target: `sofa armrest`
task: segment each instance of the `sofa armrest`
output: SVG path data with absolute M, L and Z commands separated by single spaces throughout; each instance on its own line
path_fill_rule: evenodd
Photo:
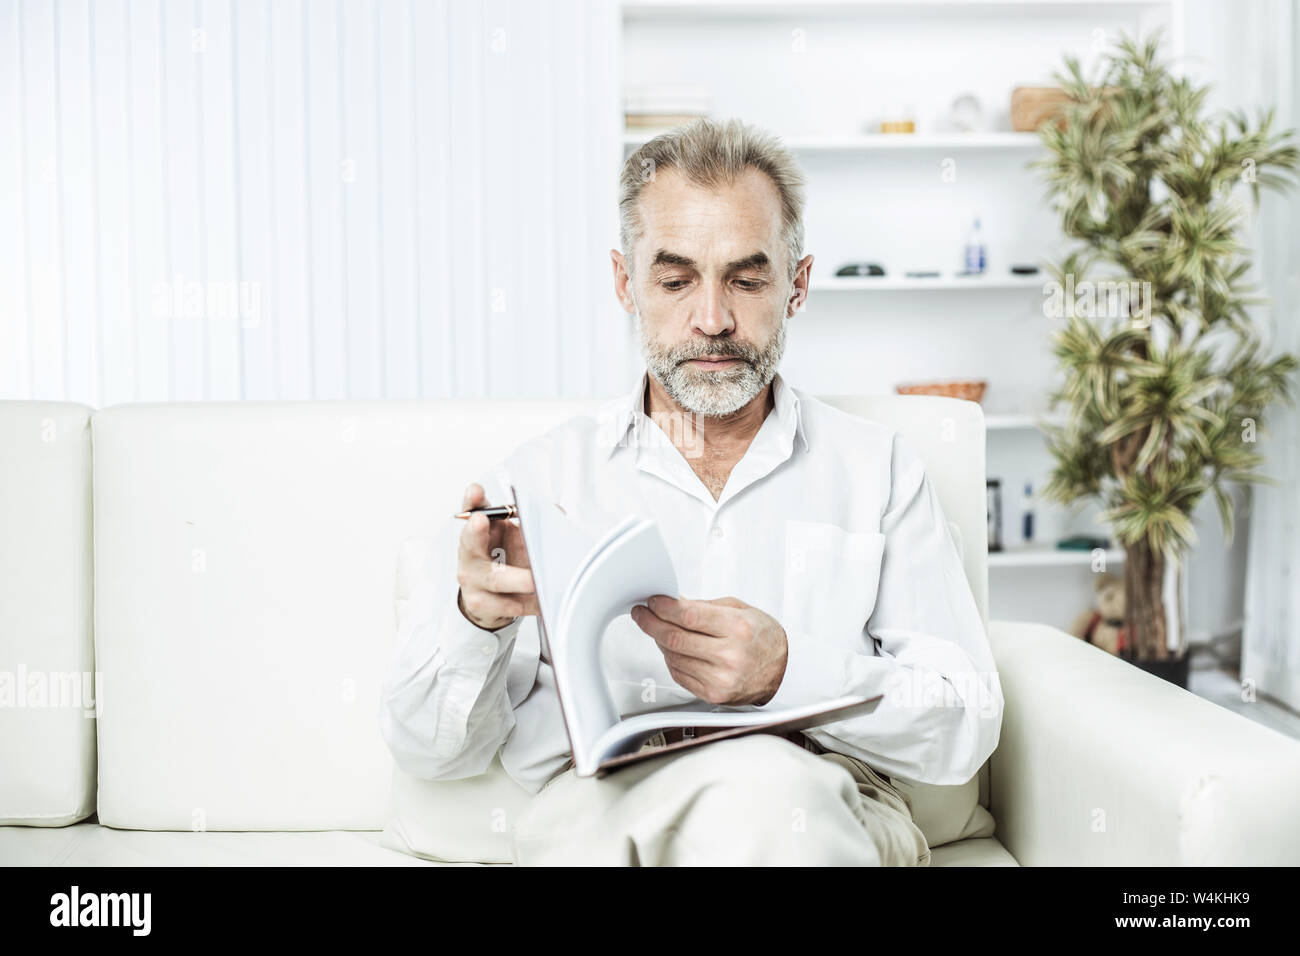
M 1006 703 L 999 745 L 991 760 L 991 806 L 1000 842 L 1024 865 L 1300 865 L 1300 819 L 1294 811 L 1300 796 L 1300 742 L 1175 686 L 1059 630 L 1039 624 L 991 621 L 990 638 Z

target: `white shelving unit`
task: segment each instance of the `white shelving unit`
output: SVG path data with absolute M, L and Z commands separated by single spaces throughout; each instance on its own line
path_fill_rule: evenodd
M 1056 550 L 1053 542 L 1073 533 L 1107 535 L 1088 509 L 1078 513 L 1034 499 L 1036 541 L 1019 542 L 1024 486 L 1041 489 L 1052 466 L 1039 425 L 1063 419 L 1041 410 L 1057 380 L 1042 289 L 1053 278 L 1046 266 L 1062 252 L 1060 225 L 1046 203 L 1043 174 L 1029 166 L 1041 148 L 1037 135 L 1010 130 L 1010 92 L 1017 85 L 1049 85 L 1067 53 L 1095 63 L 1101 39 L 1164 29 L 1167 55 L 1175 61 L 1184 51 L 1181 0 L 631 0 L 623 3 L 622 69 L 625 89 L 666 83 L 707 89 L 714 117 L 738 117 L 776 133 L 796 153 L 807 176 L 806 250 L 814 255 L 812 294 L 782 363 L 788 379 L 828 393 L 891 392 L 898 382 L 986 379 L 987 474 L 1001 481 L 1004 551 L 989 554 L 991 617 L 1039 621 L 1064 627 L 1093 602 L 1092 552 Z M 975 95 L 987 120 L 982 133 L 946 132 L 943 118 L 956 96 Z M 978 216 L 988 250 L 986 275 L 960 277 L 964 233 Z M 902 105 L 913 118 L 915 134 L 877 134 L 874 122 Z M 876 261 L 887 271 L 883 277 L 834 277 L 840 265 Z M 623 128 L 620 141 L 625 156 L 658 131 Z M 1039 266 L 1035 275 L 1013 275 L 1009 268 L 1021 264 Z M 1123 550 L 1111 548 L 1105 562 L 1122 569 Z M 937 278 L 907 278 L 908 271 L 937 271 Z
M 721 17 L 762 17 L 785 16 L 796 9 L 801 16 L 831 16 L 914 13 L 920 8 L 931 14 L 976 10 L 990 16 L 1023 16 L 1030 12 L 1085 15 L 1110 8 L 1140 10 L 1167 7 L 1168 3 L 1161 0 L 628 0 L 624 4 L 625 19 L 695 19 Z
M 965 292 L 989 290 L 1033 290 L 1040 293 L 1044 283 L 1050 280 L 1049 274 L 1042 273 L 1031 276 L 1008 275 L 968 277 L 951 275 L 926 278 L 901 276 L 859 277 L 814 277 L 810 283 L 810 291 L 823 292 Z
M 1036 134 L 1015 132 L 994 132 L 961 134 L 890 134 L 827 136 L 794 136 L 783 139 L 787 147 L 797 152 L 862 152 L 907 150 L 924 151 L 965 151 L 969 150 L 998 151 L 1004 150 L 1033 151 L 1039 146 Z M 624 137 L 624 147 L 630 149 L 643 144 L 653 138 L 656 131 L 628 131 Z

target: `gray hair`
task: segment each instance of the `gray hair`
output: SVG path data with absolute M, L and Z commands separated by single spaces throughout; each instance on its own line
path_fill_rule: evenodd
M 803 249 L 804 237 L 803 215 L 806 179 L 792 153 L 772 134 L 736 119 L 726 121 L 702 118 L 652 138 L 633 152 L 624 163 L 619 186 L 620 240 L 630 276 L 633 251 L 642 231 L 637 202 L 643 188 L 660 171 L 675 169 L 690 182 L 707 188 L 732 181 L 749 167 L 759 169 L 772 180 L 780 196 L 782 211 L 782 236 L 788 251 L 787 281 L 792 281 Z

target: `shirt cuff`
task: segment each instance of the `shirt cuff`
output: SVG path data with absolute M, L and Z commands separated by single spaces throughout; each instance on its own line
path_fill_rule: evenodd
M 454 676 L 439 704 L 440 713 L 435 737 L 430 744 L 432 755 L 440 759 L 452 758 L 463 750 L 469 730 L 469 717 L 500 661 L 511 652 L 519 623 L 518 618 L 496 631 L 490 631 L 477 626 L 464 617 L 454 597 L 440 621 L 437 667 Z M 499 667 L 501 683 L 505 683 L 505 667 Z
M 485 676 L 493 662 L 499 661 L 509 650 L 523 618 L 517 617 L 497 630 L 484 629 L 472 623 L 459 609 L 458 595 L 453 597 L 449 607 L 446 611 L 439 631 L 445 657 L 481 660 L 484 665 L 482 672 Z
M 845 695 L 844 683 L 849 672 L 847 657 L 853 657 L 852 653 L 822 643 L 809 636 L 787 632 L 787 661 L 782 681 L 776 693 L 764 707 L 775 710 L 789 708 L 828 700 Z

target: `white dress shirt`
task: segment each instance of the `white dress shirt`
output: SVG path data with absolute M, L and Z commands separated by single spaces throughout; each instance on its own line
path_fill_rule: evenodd
M 1003 702 L 994 660 L 955 545 L 922 462 L 895 430 L 834 408 L 773 378 L 775 404 L 716 501 L 663 430 L 644 413 L 645 373 L 634 391 L 522 445 L 490 474 L 477 478 L 492 505 L 508 500 L 511 475 L 534 484 L 597 535 L 633 511 L 656 519 L 675 563 L 681 598 L 710 599 L 732 596 L 773 616 L 787 632 L 788 662 L 778 692 L 761 710 L 806 704 L 849 694 L 886 695 L 875 712 L 806 731 L 823 748 L 860 758 L 892 777 L 911 783 L 959 785 L 973 777 L 998 744 Z M 536 618 L 523 617 L 493 633 L 471 624 L 457 608 L 456 559 L 462 522 L 448 518 L 415 606 L 425 608 L 403 622 L 380 710 L 382 734 L 405 771 L 429 779 L 464 778 L 484 772 L 499 749 L 504 768 L 524 789 L 535 793 L 568 762 L 569 749 L 550 665 L 541 651 Z M 673 680 L 654 640 L 624 614 L 608 626 L 601 656 L 621 715 L 658 709 L 696 699 Z

